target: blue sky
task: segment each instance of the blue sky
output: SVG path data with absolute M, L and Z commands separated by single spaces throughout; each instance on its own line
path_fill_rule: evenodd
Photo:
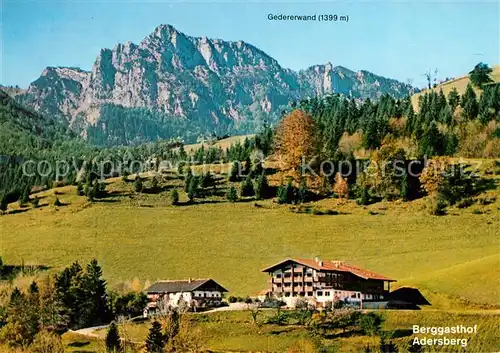
M 425 84 L 424 71 L 437 68 L 439 78 L 458 76 L 470 71 L 475 64 L 482 61 L 492 65 L 500 63 L 500 39 L 499 4 L 496 0 L 483 2 L 423 2 L 419 1 L 407 2 L 340 1 L 334 2 L 271 2 L 139 1 L 73 1 L 67 0 L 51 1 L 3 0 L 2 15 L 2 34 L 0 68 L 0 84 L 26 87 L 37 78 L 46 66 L 76 66 L 87 70 L 91 68 L 100 49 L 113 47 L 120 42 L 139 42 L 161 23 L 170 24 L 188 35 L 213 37 L 228 40 L 243 40 L 256 46 L 275 58 L 282 66 L 298 70 L 316 64 L 329 62 L 355 70 L 365 69 L 381 75 L 402 80 L 413 79 L 413 84 L 420 87 Z M 267 17 L 271 14 L 333 14 L 350 16 L 348 23 L 304 22 L 285 22 L 269 21 Z

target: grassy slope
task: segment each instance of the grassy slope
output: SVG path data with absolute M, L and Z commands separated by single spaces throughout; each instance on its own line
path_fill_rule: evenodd
M 267 286 L 266 275 L 260 272 L 261 268 L 289 256 L 313 257 L 317 255 L 325 259 L 342 259 L 398 279 L 397 285 L 417 285 L 429 295 L 434 307 L 441 307 L 442 297 L 434 298 L 432 292 L 461 296 L 471 301 L 485 303 L 498 303 L 500 283 L 498 272 L 500 196 L 494 204 L 461 210 L 451 210 L 450 215 L 443 217 L 429 216 L 422 207 L 424 199 L 406 203 L 380 203 L 364 208 L 356 206 L 352 202 L 339 205 L 337 200 L 329 199 L 317 203 L 322 208 L 342 210 L 348 214 L 333 216 L 318 216 L 292 213 L 287 206 L 277 207 L 270 201 L 260 202 L 265 208 L 255 208 L 253 201 L 231 204 L 224 201 L 196 205 L 175 207 L 168 205 L 167 191 L 157 195 L 135 195 L 129 192 L 131 185 L 115 180 L 109 188 L 121 193 L 102 202 L 88 204 L 84 197 L 77 197 L 73 187 L 60 188 L 58 198 L 69 205 L 56 208 L 52 205 L 55 197 L 52 192 L 46 192 L 40 204 L 46 206 L 0 217 L 1 251 L 5 263 L 45 264 L 59 269 L 77 259 L 84 262 L 96 257 L 103 266 L 105 276 L 112 285 L 138 277 L 141 281 L 194 277 L 213 277 L 236 295 L 253 294 Z M 482 209 L 483 214 L 473 214 L 472 209 Z M 376 211 L 377 215 L 368 214 L 369 210 Z M 181 181 L 168 181 L 172 185 Z
M 227 137 L 229 138 L 222 139 L 211 145 L 207 143 L 203 143 L 204 148 L 213 147 L 220 147 L 224 149 L 228 148 L 231 144 L 235 144 L 239 142 L 243 144 L 245 138 L 250 138 L 256 135 L 242 135 Z M 184 146 L 186 152 L 193 151 L 198 149 L 202 146 L 201 142 L 196 144 L 192 144 Z
M 270 324 L 262 325 L 259 333 L 252 320 L 249 312 L 223 312 L 200 315 L 193 315 L 192 319 L 197 321 L 196 328 L 200 329 L 205 348 L 220 352 L 264 352 L 282 352 L 296 346 L 305 341 L 310 342 L 314 340 L 308 331 L 303 327 L 293 325 L 287 326 L 281 326 Z M 383 327 L 384 331 L 394 332 L 394 341 L 400 346 L 404 346 L 415 337 L 411 332 L 412 325 L 417 324 L 424 326 L 455 326 L 459 324 L 466 326 L 478 325 L 478 335 L 461 334 L 455 335 L 448 335 L 446 337 L 469 338 L 468 347 L 468 352 L 492 352 L 497 350 L 500 344 L 500 331 L 497 324 L 498 316 L 494 314 L 466 313 L 455 313 L 420 311 L 389 311 L 384 313 L 386 320 Z M 340 348 L 339 352 L 362 352 L 366 345 L 377 346 L 380 338 L 364 336 L 359 333 L 343 336 L 337 331 L 333 337 L 321 340 L 322 344 L 328 347 L 335 347 Z M 135 341 L 144 342 L 151 323 L 129 324 L 124 329 L 129 337 Z M 264 311 L 258 318 L 259 322 L 264 323 L 266 319 L 274 315 L 274 311 Z M 437 347 L 436 352 L 450 351 L 449 347 Z M 107 331 L 101 330 L 97 332 L 104 337 Z M 417 335 L 420 339 L 426 335 Z
M 467 75 L 460 77 L 453 80 L 440 84 L 435 88 L 431 89 L 438 92 L 442 89 L 446 97 L 449 93 L 455 87 L 460 95 L 461 95 L 465 92 L 466 88 L 470 81 Z M 493 69 L 493 71 L 491 75 L 492 79 L 496 82 L 500 82 L 500 65 L 496 65 Z M 412 101 L 414 109 L 418 109 L 418 99 L 420 95 L 424 94 L 429 90 L 424 90 L 412 96 Z M 479 92 L 476 88 L 477 94 Z

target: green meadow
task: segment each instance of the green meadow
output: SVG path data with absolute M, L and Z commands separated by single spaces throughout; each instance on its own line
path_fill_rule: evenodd
M 19 209 L 17 205 L 9 205 L 9 214 L 0 217 L 1 253 L 5 263 L 47 265 L 53 272 L 77 260 L 84 263 L 95 257 L 102 266 L 105 277 L 112 288 L 134 280 L 144 284 L 160 279 L 199 278 L 214 278 L 229 290 L 232 295 L 254 295 L 267 286 L 267 278 L 261 269 L 286 257 L 301 257 L 344 260 L 396 279 L 395 286 L 417 286 L 427 297 L 433 308 L 467 307 L 468 303 L 498 304 L 500 296 L 500 240 L 498 236 L 500 223 L 499 200 L 487 205 L 476 205 L 463 209 L 449 209 L 447 216 L 431 216 L 426 212 L 423 199 L 407 202 L 382 202 L 365 207 L 357 206 L 354 201 L 323 200 L 314 204 L 317 208 L 339 211 L 338 215 L 297 214 L 291 206 L 280 206 L 269 200 L 263 201 L 245 200 L 231 204 L 222 197 L 198 199 L 196 204 L 171 206 L 168 196 L 168 189 L 181 186 L 182 182 L 172 177 L 164 178 L 164 191 L 156 194 L 132 192 L 132 183 L 125 183 L 120 179 L 112 179 L 106 187 L 111 192 L 108 198 L 92 203 L 77 195 L 74 187 L 68 186 L 40 193 L 40 209 Z M 56 196 L 64 205 L 57 207 L 53 205 Z M 494 200 L 498 189 L 488 193 Z M 181 190 L 181 202 L 187 197 Z

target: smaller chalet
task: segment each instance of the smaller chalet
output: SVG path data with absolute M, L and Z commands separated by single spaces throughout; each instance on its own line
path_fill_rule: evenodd
M 148 300 L 147 311 L 156 311 L 160 305 L 173 307 L 177 307 L 181 305 L 185 305 L 189 308 L 195 309 L 199 308 L 216 307 L 220 305 L 223 297 L 223 293 L 228 292 L 225 288 L 212 279 L 189 279 L 185 280 L 172 280 L 158 281 L 145 290 Z

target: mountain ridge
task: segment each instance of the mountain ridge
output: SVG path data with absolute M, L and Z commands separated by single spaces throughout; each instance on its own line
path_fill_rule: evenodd
M 87 138 L 94 139 L 99 135 L 97 143 L 106 144 L 127 144 L 171 137 L 177 133 L 191 142 L 198 136 L 212 132 L 218 134 L 253 132 L 266 121 L 275 122 L 284 108 L 293 100 L 332 93 L 338 93 L 362 99 L 367 98 L 376 99 L 385 93 L 400 97 L 407 95 L 411 89 L 409 85 L 362 70 L 356 72 L 341 66 L 334 66 L 330 63 L 314 65 L 302 70 L 296 71 L 281 66 L 278 61 L 255 46 L 244 41 L 227 41 L 186 35 L 170 25 L 159 25 L 138 44 L 130 42 L 116 44 L 112 49 L 106 48 L 101 49 L 91 69 L 87 71 L 72 67 L 47 67 L 38 79 L 32 82 L 26 91 L 15 98 L 42 113 L 60 117 L 67 120 L 72 129 Z M 132 129 L 128 135 L 139 136 L 135 141 L 115 135 L 124 129 Z M 119 115 L 128 117 L 121 122 Z M 140 119 L 146 119 L 147 128 Z M 112 132 L 107 128 L 113 125 Z

